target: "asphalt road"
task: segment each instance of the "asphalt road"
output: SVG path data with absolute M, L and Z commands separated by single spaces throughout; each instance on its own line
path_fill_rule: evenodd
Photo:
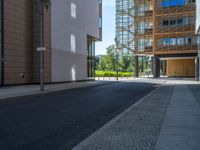
M 31 96 L 0 101 L 0 150 L 58 150 L 63 149 L 67 150 L 70 149 L 110 120 L 143 97 L 155 88 L 155 84 L 124 82 L 120 82 L 118 83 L 101 85 L 99 86 L 67 90 L 41 95 Z

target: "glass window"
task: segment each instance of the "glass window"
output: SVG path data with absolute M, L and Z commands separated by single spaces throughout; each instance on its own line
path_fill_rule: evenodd
M 99 28 L 102 28 L 102 17 L 99 17 Z
M 195 0 L 188 0 L 188 2 L 189 4 L 194 3 L 195 3 Z
M 189 37 L 188 36 L 185 40 L 186 45 L 191 45 L 192 41 L 193 40 Z
M 162 3 L 162 7 L 169 7 L 169 0 L 163 0 Z
M 183 19 L 177 19 L 177 25 L 183 25 Z
M 74 52 L 75 54 L 76 48 L 76 39 L 75 35 L 71 34 L 70 38 L 71 44 L 71 52 Z
M 145 40 L 143 39 L 139 39 L 138 42 L 138 50 L 140 51 L 144 51 L 145 45 Z
M 145 27 L 145 22 L 141 21 L 143 22 L 139 22 L 138 25 L 139 34 L 140 33 L 144 33 Z
M 177 5 L 177 1 L 175 0 L 163 0 L 162 3 L 162 7 L 173 7 Z
M 162 7 L 169 7 L 182 6 L 186 3 L 186 4 L 191 2 L 184 2 L 187 1 L 194 1 L 192 0 L 163 0 L 162 3 Z
M 170 7 L 176 6 L 176 0 L 167 0 L 170 1 Z
M 184 38 L 177 38 L 177 45 L 180 45 L 178 46 L 183 45 L 184 45 Z
M 174 19 L 172 20 L 170 20 L 170 25 L 172 26 L 176 25 L 176 20 Z
M 169 20 L 164 20 L 163 22 L 163 26 L 168 26 L 169 24 Z
M 152 47 L 153 43 L 153 40 L 151 39 L 146 39 L 145 42 L 145 46 L 148 47 Z
M 176 44 L 176 38 L 170 38 L 170 44 L 171 46 L 175 46 Z
M 71 4 L 71 16 L 72 18 L 76 18 L 76 4 L 72 3 Z
M 91 38 L 93 37 L 88 37 L 87 42 L 87 76 L 88 78 L 92 78 L 95 77 L 95 39 Z
M 169 44 L 169 38 L 163 38 L 163 46 L 168 46 Z
M 179 6 L 183 6 L 185 2 L 185 0 L 177 0 L 177 5 Z
M 196 45 L 197 41 L 198 41 L 197 38 L 198 37 L 193 37 L 192 40 L 192 45 Z

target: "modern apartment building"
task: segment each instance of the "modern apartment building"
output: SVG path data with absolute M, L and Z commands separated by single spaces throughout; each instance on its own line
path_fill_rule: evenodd
M 44 14 L 44 44 L 46 48 L 44 56 L 44 74 L 45 82 L 60 82 L 84 80 L 94 77 L 94 67 L 95 41 L 101 40 L 101 25 L 102 5 L 100 0 L 52 0 L 50 9 Z M 1 0 L 0 3 L 0 25 L 1 29 L 0 48 L 0 56 L 1 60 L 0 67 L 0 85 L 20 84 L 37 83 L 39 82 L 40 74 L 40 55 L 36 48 L 40 46 L 41 16 L 40 18 L 41 13 L 38 5 L 39 5 L 40 0 L 19 0 L 15 1 L 11 0 Z
M 131 55 L 135 56 L 136 66 L 138 65 L 137 63 L 138 57 L 143 56 L 152 56 L 152 72 L 155 77 L 159 77 L 161 72 L 169 77 L 173 76 L 180 77 L 194 77 L 197 70 L 196 64 L 195 64 L 197 57 L 197 48 L 195 32 L 195 23 L 196 11 L 195 0 L 116 0 L 116 31 L 117 47 L 121 50 L 122 54 L 127 55 Z

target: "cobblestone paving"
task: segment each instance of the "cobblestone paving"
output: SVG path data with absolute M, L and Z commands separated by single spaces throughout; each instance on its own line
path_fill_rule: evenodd
M 83 150 L 153 150 L 162 124 L 173 92 L 173 86 L 164 86 L 156 90 L 152 95 L 146 97 L 142 102 L 136 105 L 131 107 L 126 111 L 122 115 L 112 122 L 112 121 L 103 127 L 84 141 L 81 144 L 74 148 L 76 150 L 80 149 Z

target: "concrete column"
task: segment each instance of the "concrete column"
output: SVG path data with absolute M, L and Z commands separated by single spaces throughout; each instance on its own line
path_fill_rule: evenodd
M 167 61 L 165 59 L 163 62 L 163 74 L 166 75 L 167 67 Z
M 144 57 L 142 55 L 141 60 L 141 72 L 144 72 Z
M 153 77 L 156 78 L 160 77 L 160 61 L 158 57 L 157 56 L 153 56 L 155 57 L 152 57 L 152 69 Z
M 198 55 L 195 59 L 195 77 L 196 81 L 199 81 L 199 74 L 200 76 L 199 71 L 200 71 L 199 68 L 200 67 L 199 64 L 199 58 Z
M 138 66 L 138 56 L 134 56 L 134 62 L 135 60 L 134 64 L 135 68 L 134 75 L 134 77 L 137 78 L 139 77 L 138 72 L 139 67 Z

